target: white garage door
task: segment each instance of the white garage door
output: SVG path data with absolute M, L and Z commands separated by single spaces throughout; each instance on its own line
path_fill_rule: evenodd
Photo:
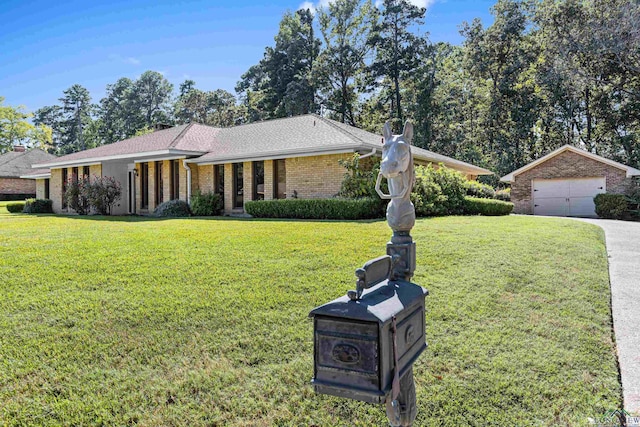
M 598 178 L 547 179 L 534 179 L 533 184 L 534 215 L 567 216 L 585 217 L 596 216 L 593 199 L 597 194 L 606 192 L 606 180 L 603 176 Z

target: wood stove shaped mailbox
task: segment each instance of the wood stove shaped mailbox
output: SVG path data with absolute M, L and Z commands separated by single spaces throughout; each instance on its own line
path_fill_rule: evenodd
M 380 174 L 375 187 L 382 198 L 391 199 L 387 209 L 387 220 L 394 233 L 387 247 L 387 255 L 369 261 L 360 269 L 356 270 L 356 291 L 349 291 L 346 295 L 312 310 L 310 315 L 314 320 L 314 375 L 312 383 L 316 392 L 373 403 L 387 403 L 387 415 L 392 426 L 411 426 L 416 416 L 416 402 L 412 366 L 420 354 L 426 349 L 425 332 L 425 296 L 429 293 L 423 288 L 409 281 L 414 273 L 416 260 L 415 243 L 409 233 L 415 222 L 415 210 L 409 198 L 414 180 L 413 161 L 410 148 L 413 131 L 411 123 L 407 121 L 402 135 L 392 135 L 388 123 L 383 127 L 384 141 Z M 381 177 L 388 178 L 389 194 L 380 191 Z

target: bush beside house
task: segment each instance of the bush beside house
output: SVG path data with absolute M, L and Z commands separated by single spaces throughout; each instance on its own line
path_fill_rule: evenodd
M 158 206 L 153 212 L 153 216 L 158 217 L 187 217 L 191 216 L 191 211 L 189 206 L 184 200 L 175 199 L 163 203 Z
M 627 199 L 625 195 L 617 194 L 610 194 L 602 193 L 604 194 L 599 194 L 594 197 L 595 210 L 597 215 L 602 218 L 611 219 L 620 219 L 624 218 L 627 208 Z
M 484 198 L 465 197 L 464 206 L 464 213 L 468 215 L 498 216 L 505 215 L 509 215 L 513 210 L 514 206 L 512 203 L 499 200 Z
M 92 208 L 97 214 L 104 215 L 110 215 L 113 207 L 118 200 L 120 200 L 122 193 L 122 188 L 119 182 L 112 177 L 105 176 L 101 177 L 95 176 L 91 178 L 70 178 L 66 184 L 67 189 L 63 195 L 70 208 L 80 215 L 88 215 Z
M 191 198 L 191 202 L 190 207 L 191 211 L 194 216 L 214 216 L 221 215 L 223 208 L 223 199 L 217 194 L 209 192 L 204 194 L 199 191 L 195 191 Z
M 14 202 L 12 203 L 8 203 L 6 206 L 7 211 L 11 213 L 20 213 L 23 211 L 25 204 L 24 202 Z
M 245 203 L 245 211 L 254 217 L 265 218 L 313 219 L 351 220 L 379 218 L 384 216 L 382 204 L 379 199 L 370 198 L 350 199 L 337 199 L 287 199 L 264 201 L 250 201 Z
M 52 204 L 52 200 L 46 199 L 35 199 L 27 199 L 24 206 L 23 213 L 34 214 L 53 213 Z

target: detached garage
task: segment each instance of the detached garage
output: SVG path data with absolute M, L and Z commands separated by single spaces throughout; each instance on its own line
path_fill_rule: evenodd
M 640 170 L 613 161 L 572 146 L 566 145 L 549 154 L 501 178 L 502 182 L 511 183 L 511 200 L 514 204 L 514 212 L 522 214 L 561 216 L 596 217 L 593 199 L 598 193 L 623 193 L 632 176 L 640 176 Z

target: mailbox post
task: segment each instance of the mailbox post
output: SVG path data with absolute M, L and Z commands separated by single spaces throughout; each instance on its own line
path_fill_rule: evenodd
M 411 426 L 417 415 L 416 397 L 412 366 L 414 362 L 426 348 L 425 331 L 425 298 L 428 293 L 424 288 L 410 282 L 416 267 L 416 248 L 410 233 L 415 223 L 415 208 L 409 199 L 415 178 L 411 150 L 413 131 L 411 123 L 407 121 L 402 135 L 392 135 L 389 124 L 385 124 L 383 131 L 384 139 L 381 168 L 376 184 L 376 190 L 383 199 L 390 199 L 386 215 L 393 234 L 386 247 L 387 255 L 368 261 L 363 267 L 356 270 L 356 289 L 337 299 L 312 310 L 310 316 L 314 318 L 314 375 L 312 383 L 316 392 L 373 403 L 386 404 L 386 412 L 391 426 L 398 427 Z M 381 190 L 382 177 L 387 179 L 389 194 Z

